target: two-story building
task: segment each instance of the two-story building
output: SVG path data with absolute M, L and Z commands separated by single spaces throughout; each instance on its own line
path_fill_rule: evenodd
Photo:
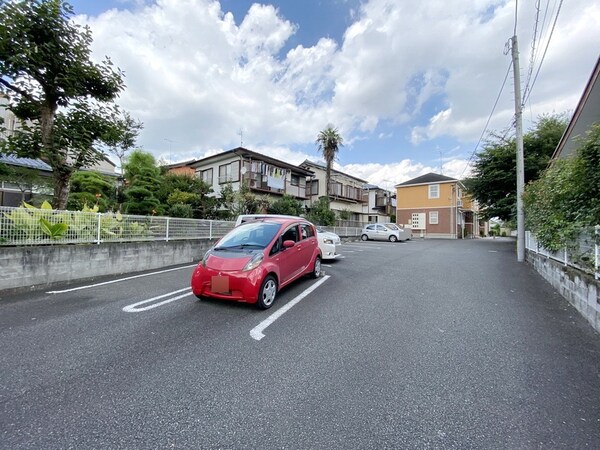
M 429 173 L 396 185 L 396 199 L 397 223 L 412 227 L 414 236 L 418 236 L 430 238 L 455 238 L 477 237 L 480 233 L 480 227 L 477 203 L 465 194 L 465 188 L 459 180 L 435 173 Z
M 212 187 L 215 196 L 220 196 L 222 187 L 229 183 L 236 192 L 243 183 L 254 193 L 260 195 L 266 195 L 275 199 L 287 194 L 303 202 L 307 200 L 306 187 L 307 180 L 313 176 L 312 172 L 294 165 L 244 148 L 240 147 L 192 162 L 185 163 L 183 167 L 179 167 L 177 171 L 181 173 L 193 171 L 195 175 Z
M 330 201 L 330 209 L 335 212 L 337 217 L 343 219 L 347 226 L 362 226 L 367 220 L 368 216 L 363 209 L 363 205 L 368 201 L 363 194 L 363 188 L 367 182 L 361 179 L 336 170 L 332 169 L 329 190 L 326 189 L 326 166 L 306 159 L 300 166 L 300 167 L 314 174 L 312 178 L 307 181 L 307 192 L 308 198 L 306 204 L 310 209 L 311 204 L 323 196 L 328 196 Z
M 396 221 L 392 218 L 396 216 L 396 194 L 372 184 L 367 184 L 363 186 L 363 197 L 365 201 L 363 204 L 363 214 L 366 215 L 368 223 L 387 223 Z

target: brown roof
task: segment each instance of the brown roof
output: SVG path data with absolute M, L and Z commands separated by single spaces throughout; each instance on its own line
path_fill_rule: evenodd
M 446 182 L 454 182 L 458 181 L 457 179 L 442 175 L 434 173 L 429 173 L 396 185 L 396 187 L 401 186 L 405 186 L 423 184 L 437 183 Z

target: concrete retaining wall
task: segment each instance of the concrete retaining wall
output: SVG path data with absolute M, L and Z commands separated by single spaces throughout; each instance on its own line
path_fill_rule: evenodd
M 589 275 L 576 269 L 564 265 L 547 257 L 531 252 L 527 252 L 527 259 L 542 276 L 570 302 L 588 321 L 595 329 L 596 331 L 600 332 L 600 282 Z
M 84 280 L 102 276 L 149 270 L 174 265 L 198 262 L 206 250 L 215 242 L 210 240 L 188 240 L 184 241 L 163 241 L 124 243 L 109 243 L 98 245 L 67 245 L 0 248 L 0 293 L 12 293 L 35 288 L 45 288 L 58 283 Z

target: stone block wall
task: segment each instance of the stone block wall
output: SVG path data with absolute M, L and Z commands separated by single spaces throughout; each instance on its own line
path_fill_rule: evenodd
M 534 267 L 553 287 L 559 291 L 562 296 L 582 314 L 590 324 L 594 327 L 596 331 L 600 332 L 600 282 L 590 275 L 544 256 L 531 252 L 527 252 L 527 259 Z
M 57 245 L 22 247 L 8 247 L 0 248 L 0 293 L 11 293 L 38 288 L 46 288 L 59 283 L 91 279 L 103 276 L 137 272 L 181 264 L 199 262 L 206 250 L 215 242 L 211 240 L 183 240 L 167 242 L 163 241 L 120 243 L 107 243 L 99 245 Z

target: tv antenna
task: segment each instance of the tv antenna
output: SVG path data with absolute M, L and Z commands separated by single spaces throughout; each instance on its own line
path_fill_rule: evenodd
M 169 162 L 172 163 L 172 158 L 171 154 L 172 150 L 172 143 L 176 142 L 172 140 L 167 138 L 165 138 L 163 139 L 169 143 Z

